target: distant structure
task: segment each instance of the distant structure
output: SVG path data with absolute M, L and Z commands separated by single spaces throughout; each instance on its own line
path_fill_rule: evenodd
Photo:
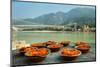
M 83 32 L 90 32 L 90 27 L 88 25 L 84 25 L 83 28 Z
M 77 31 L 77 23 L 74 23 L 74 31 Z
M 91 28 L 91 32 L 96 32 L 96 28 Z
M 75 31 L 76 33 L 77 29 L 77 23 L 73 23 L 74 28 L 73 26 L 72 31 Z

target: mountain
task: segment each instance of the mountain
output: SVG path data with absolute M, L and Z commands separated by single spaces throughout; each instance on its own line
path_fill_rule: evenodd
M 95 9 L 93 8 L 75 8 L 73 9 L 68 12 L 59 12 L 46 14 L 39 16 L 35 18 L 28 18 L 20 20 L 18 20 L 16 21 L 15 19 L 14 24 L 24 24 L 29 25 L 36 24 L 40 24 L 53 25 L 51 24 L 56 25 L 54 24 L 59 25 L 66 25 L 70 23 L 77 23 L 82 25 L 83 24 L 95 24 Z
M 80 24 L 84 24 L 95 23 L 95 9 L 91 8 L 77 8 L 73 9 L 67 13 L 64 15 L 66 15 L 65 18 L 66 19 L 63 24 L 70 23 L 71 22 L 75 22 Z
M 56 12 L 58 13 L 53 13 L 47 14 L 37 17 L 33 19 L 32 18 L 28 19 L 23 19 L 26 21 L 27 20 L 33 22 L 33 21 L 39 24 L 48 24 L 46 25 L 50 24 L 50 25 L 54 24 L 52 25 L 57 24 L 61 24 L 62 23 L 64 19 L 64 14 L 66 13 L 62 12 Z

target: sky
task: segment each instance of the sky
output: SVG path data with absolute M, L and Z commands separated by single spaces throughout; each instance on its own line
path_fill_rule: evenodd
M 22 19 L 29 18 L 33 18 L 46 14 L 50 13 L 63 12 L 67 12 L 74 8 L 79 7 L 85 7 L 87 6 L 83 6 L 71 5 L 66 5 L 62 4 L 64 5 L 60 4 L 52 4 L 48 3 L 50 4 L 46 3 L 42 3 L 30 2 L 21 2 L 13 1 L 12 4 L 12 18 L 15 19 Z

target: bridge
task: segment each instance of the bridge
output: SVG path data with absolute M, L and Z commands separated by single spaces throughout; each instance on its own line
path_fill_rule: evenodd
M 31 29 L 34 28 L 35 29 L 42 28 L 40 29 L 45 28 L 52 28 L 56 29 L 54 28 L 60 29 L 64 29 L 62 30 L 67 29 L 73 29 L 69 26 L 59 25 L 13 25 L 12 28 L 14 31 L 21 31 L 25 29 Z M 76 30 L 76 25 L 75 23 L 74 29 Z
M 11 30 L 12 28 L 12 30 L 17 32 L 18 31 L 24 30 L 21 28 L 19 28 L 15 26 L 12 26 Z

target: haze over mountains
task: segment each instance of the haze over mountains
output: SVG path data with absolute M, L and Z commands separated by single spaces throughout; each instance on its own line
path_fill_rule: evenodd
M 82 8 L 78 7 L 80 8 L 75 8 L 71 10 L 68 12 L 64 12 L 58 11 L 60 12 L 46 14 L 39 16 L 35 18 L 29 18 L 18 20 L 19 19 L 15 20 L 17 19 L 12 19 L 12 24 L 15 25 L 32 25 L 36 24 L 51 25 L 66 25 L 72 23 L 77 23 L 81 25 L 84 24 L 95 24 L 95 9 L 93 8 Z

